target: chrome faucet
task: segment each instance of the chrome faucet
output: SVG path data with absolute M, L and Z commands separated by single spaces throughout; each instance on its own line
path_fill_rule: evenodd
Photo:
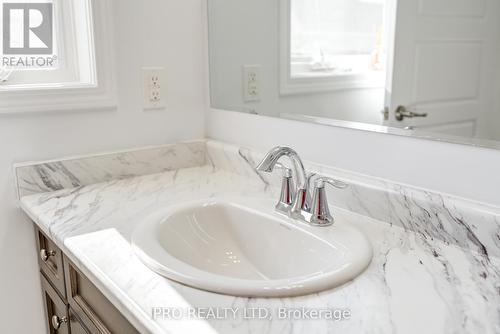
M 302 161 L 297 152 L 289 147 L 276 147 L 269 151 L 263 160 L 257 167 L 257 171 L 271 173 L 280 159 L 285 156 L 289 158 L 292 162 L 296 177 L 296 186 L 293 195 L 293 202 L 291 207 L 281 209 L 286 209 L 286 213 L 293 218 L 301 218 L 303 212 L 308 210 L 307 195 L 308 188 L 306 172 Z M 278 208 L 278 211 L 283 211 Z
M 318 176 L 312 191 L 310 189 L 311 179 L 315 177 L 315 174 L 307 174 L 302 161 L 300 157 L 296 151 L 288 147 L 276 147 L 269 151 L 260 164 L 256 167 L 256 171 L 270 173 L 276 168 L 283 169 L 283 178 L 280 199 L 275 209 L 280 213 L 285 214 L 291 218 L 303 221 L 316 226 L 328 226 L 333 224 L 334 220 L 330 213 L 328 206 L 325 189 L 325 184 L 329 184 L 342 190 L 348 186 L 346 183 L 326 177 Z M 296 186 L 293 188 L 292 169 L 286 167 L 277 161 L 286 156 L 291 160 L 296 177 Z

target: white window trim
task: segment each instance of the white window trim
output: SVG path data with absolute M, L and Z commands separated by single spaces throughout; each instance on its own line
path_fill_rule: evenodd
M 97 80 L 97 85 L 89 86 L 89 85 L 62 87 L 35 88 L 27 90 L 0 91 L 0 114 L 25 113 L 63 111 L 67 112 L 98 109 L 112 109 L 117 107 L 116 92 L 116 83 L 114 74 L 113 51 L 111 44 L 113 40 L 111 6 L 110 0 L 91 0 L 92 10 L 93 34 L 95 53 L 95 63 Z
M 370 74 L 352 74 L 312 77 L 292 78 L 291 73 L 291 47 L 290 42 L 291 24 L 290 20 L 291 14 L 291 0 L 280 0 L 279 4 L 280 8 L 279 27 L 279 76 L 280 94 L 283 95 L 309 94 L 341 90 L 363 89 L 376 88 L 385 88 L 385 72 Z

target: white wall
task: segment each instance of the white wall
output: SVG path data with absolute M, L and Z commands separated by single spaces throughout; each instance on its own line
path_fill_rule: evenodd
M 303 158 L 311 161 L 419 187 L 429 189 L 500 206 L 500 151 L 422 139 L 347 129 L 233 112 L 212 110 L 209 114 L 207 121 L 207 135 L 211 138 L 234 143 L 265 151 L 277 145 L 288 145 L 296 149 Z
M 495 96 L 495 107 L 492 112 L 492 116 L 490 122 L 490 131 L 491 137 L 496 139 L 500 141 L 500 39 L 498 37 L 496 47 L 496 77 L 493 96 Z M 500 19 L 497 23 L 497 36 L 500 36 Z
M 202 0 L 152 0 L 130 1 L 113 0 L 115 36 L 116 61 L 118 88 L 118 110 L 32 115 L 0 115 L 0 213 L 0 310 L 0 332 L 38 334 L 45 333 L 33 227 L 17 207 L 13 182 L 12 163 L 29 160 L 48 159 L 70 155 L 164 143 L 185 139 L 199 138 L 204 136 L 205 70 Z M 167 70 L 167 111 L 142 112 L 141 66 L 165 66 Z
M 279 117 L 280 113 L 304 114 L 380 125 L 384 122 L 381 111 L 384 106 L 384 88 L 345 90 L 323 93 L 280 96 L 279 87 L 279 1 L 259 0 L 209 0 L 210 42 L 210 79 L 212 104 L 215 108 L 248 112 L 250 109 L 262 115 Z M 260 102 L 243 102 L 243 65 L 261 65 Z

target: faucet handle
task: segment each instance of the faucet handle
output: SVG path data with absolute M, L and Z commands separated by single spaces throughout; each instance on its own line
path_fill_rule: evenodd
M 313 196 L 311 208 L 311 212 L 310 224 L 317 226 L 329 226 L 334 223 L 334 219 L 331 214 L 329 208 L 325 189 L 325 185 L 328 184 L 336 188 L 340 189 L 344 189 L 348 187 L 347 183 L 327 177 L 319 177 L 315 182 L 315 186 L 313 192 Z
M 288 215 L 291 207 L 293 203 L 295 197 L 293 181 L 292 170 L 280 163 L 277 163 L 275 167 L 283 171 L 281 188 L 281 192 L 279 201 L 276 205 L 276 210 L 280 212 Z
M 320 177 L 315 180 L 315 188 L 324 188 L 326 183 L 336 188 L 340 189 L 344 189 L 350 186 L 346 183 L 329 177 Z

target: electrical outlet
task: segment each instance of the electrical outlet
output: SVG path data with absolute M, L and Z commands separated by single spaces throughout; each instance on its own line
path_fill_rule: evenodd
M 251 102 L 260 101 L 260 77 L 261 65 L 243 65 L 243 76 L 244 102 Z
M 148 67 L 146 68 L 142 68 L 143 78 L 143 92 L 144 98 L 143 105 L 144 109 L 158 109 L 165 108 L 166 105 L 164 84 L 165 70 L 163 67 Z

